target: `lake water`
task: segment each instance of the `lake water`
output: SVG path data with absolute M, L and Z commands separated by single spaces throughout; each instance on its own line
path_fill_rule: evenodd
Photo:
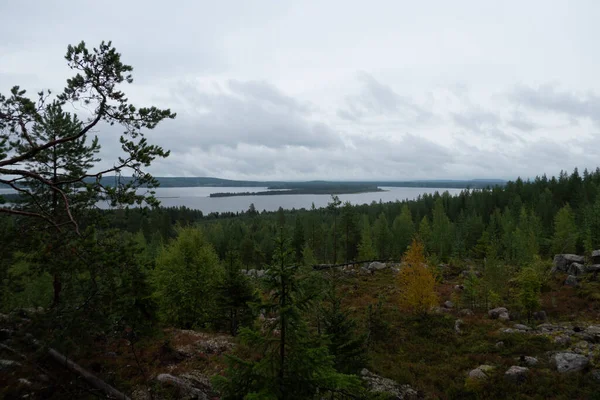
M 266 187 L 175 187 L 171 188 L 155 188 L 156 194 L 164 207 L 185 206 L 192 209 L 199 209 L 205 214 L 213 212 L 229 212 L 246 211 L 253 202 L 257 211 L 275 211 L 280 207 L 287 209 L 310 209 L 313 202 L 317 208 L 326 206 L 331 199 L 331 195 L 287 195 L 255 196 L 209 197 L 210 193 L 223 192 L 251 192 L 266 191 Z M 387 191 L 381 192 L 350 194 L 339 195 L 340 200 L 344 202 L 348 201 L 354 205 L 369 204 L 374 201 L 390 202 L 398 200 L 413 199 L 422 194 L 448 191 L 452 196 L 460 193 L 461 189 L 414 188 L 399 187 L 380 187 Z M 11 193 L 11 189 L 0 189 L 0 193 Z

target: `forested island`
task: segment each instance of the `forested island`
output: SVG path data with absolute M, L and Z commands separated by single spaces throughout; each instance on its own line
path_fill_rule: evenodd
M 211 193 L 209 197 L 254 196 L 292 195 L 320 194 L 331 195 L 379 192 L 385 191 L 377 186 L 354 184 L 332 183 L 322 183 L 324 184 L 312 185 L 305 185 L 301 187 L 297 187 L 290 185 L 288 189 L 281 186 L 271 187 L 269 191 L 246 192 L 223 192 Z
M 0 96 L 0 183 L 21 193 L 21 202 L 0 206 L 0 398 L 61 399 L 117 398 L 142 400 L 193 399 L 252 400 L 506 399 L 595 399 L 600 390 L 600 169 L 568 172 L 466 189 L 453 197 L 447 192 L 423 195 L 413 200 L 353 205 L 333 195 L 327 207 L 259 213 L 252 205 L 245 211 L 207 214 L 184 207 L 164 208 L 148 189 L 161 183 L 143 169 L 170 152 L 148 142 L 144 133 L 176 115 L 169 109 L 133 106 L 123 91 L 132 80 L 132 71 L 109 41 L 91 49 L 83 42 L 67 48 L 66 61 L 74 75 L 54 98 L 46 91 L 31 96 L 18 87 Z M 124 154 L 99 160 L 100 142 L 87 134 L 98 131 L 100 120 L 124 128 L 118 141 Z M 91 114 L 84 119 L 71 112 L 73 104 Z M 127 174 L 134 178 L 105 180 L 104 175 Z M 92 172 L 100 161 L 112 166 L 100 173 Z M 96 204 L 108 200 L 112 209 L 102 211 Z

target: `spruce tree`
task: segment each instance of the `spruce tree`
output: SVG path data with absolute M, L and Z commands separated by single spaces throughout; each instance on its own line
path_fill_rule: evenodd
M 269 315 L 274 317 L 273 322 L 254 329 L 241 329 L 240 334 L 241 341 L 253 355 L 248 359 L 229 357 L 229 366 L 224 377 L 215 378 L 214 383 L 221 392 L 223 400 L 254 399 L 317 399 L 332 393 L 351 392 L 359 386 L 358 378 L 337 372 L 334 367 L 334 360 L 320 337 L 311 334 L 304 315 L 305 311 L 310 310 L 313 300 L 305 288 L 306 276 L 300 268 L 293 264 L 293 257 L 289 242 L 281 229 L 275 244 L 276 249 L 272 264 L 267 271 L 264 281 L 266 292 L 270 294 L 268 300 L 260 306 Z
M 575 253 L 578 237 L 578 229 L 576 225 L 574 215 L 569 204 L 567 204 L 559 210 L 554 219 L 554 234 L 552 238 L 552 251 L 554 254 L 565 253 Z

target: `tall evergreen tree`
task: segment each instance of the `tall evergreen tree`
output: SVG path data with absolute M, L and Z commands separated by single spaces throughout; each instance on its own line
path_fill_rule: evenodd
M 273 323 L 256 330 L 242 329 L 240 335 L 243 344 L 259 354 L 259 360 L 255 357 L 249 360 L 232 357 L 225 377 L 217 377 L 214 382 L 221 392 L 224 400 L 251 399 L 316 399 L 331 393 L 350 391 L 358 387 L 358 378 L 338 373 L 334 367 L 334 361 L 327 348 L 320 338 L 311 334 L 302 313 L 311 308 L 312 298 L 306 295 L 302 273 L 299 268 L 293 264 L 293 257 L 289 242 L 282 229 L 276 240 L 276 249 L 272 266 L 268 269 L 265 281 L 265 291 L 271 295 L 262 308 L 276 317 Z
M 559 210 L 554 219 L 554 234 L 552 238 L 552 251 L 554 254 L 565 253 L 575 253 L 578 237 L 578 229 L 576 225 L 574 215 L 569 203 Z
M 415 230 L 411 212 L 407 204 L 402 207 L 401 213 L 394 219 L 392 231 L 394 239 L 393 244 L 393 255 L 396 259 L 400 259 L 410 244 L 414 235 Z

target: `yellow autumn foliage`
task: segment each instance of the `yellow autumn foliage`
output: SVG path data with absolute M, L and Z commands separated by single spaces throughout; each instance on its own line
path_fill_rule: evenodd
M 430 268 L 427 267 L 424 252 L 424 245 L 419 239 L 413 239 L 412 243 L 403 256 L 403 264 L 397 276 L 397 281 L 399 289 L 399 305 L 402 310 L 417 314 L 425 314 L 438 304 L 438 297 L 435 289 L 436 279 Z

